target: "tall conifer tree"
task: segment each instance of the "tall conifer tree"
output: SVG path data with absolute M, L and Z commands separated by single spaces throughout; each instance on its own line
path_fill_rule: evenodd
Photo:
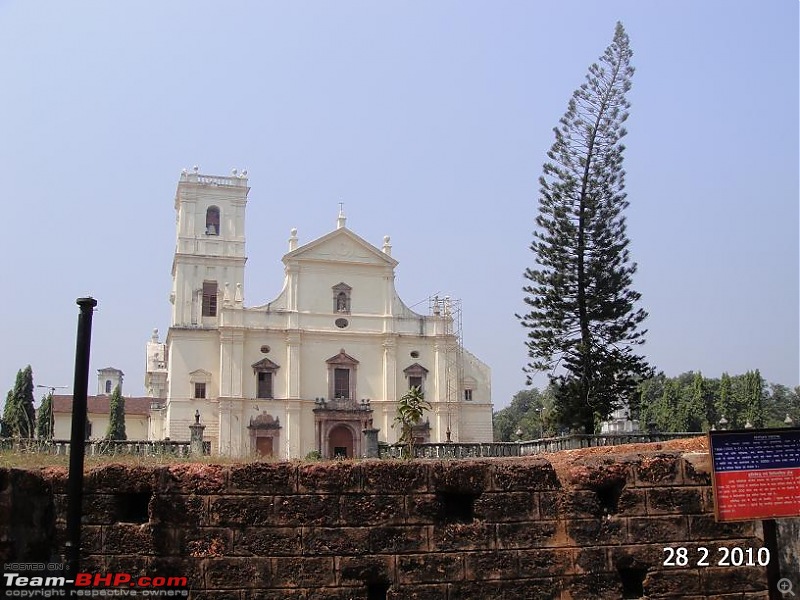
M 35 426 L 34 389 L 32 369 L 29 364 L 25 369 L 19 370 L 16 377 L 14 388 L 8 392 L 3 418 L 9 435 L 25 438 L 33 438 Z
M 623 26 L 618 22 L 612 44 L 588 72 L 585 83 L 575 91 L 560 122 L 540 180 L 539 213 L 532 249 L 538 266 L 526 270 L 524 275 L 532 283 L 524 288 L 530 311 L 519 318 L 528 331 L 527 346 L 531 360 L 527 372 L 547 371 L 558 389 L 557 408 L 562 424 L 593 434 L 596 419 L 601 419 L 634 394 L 638 380 L 652 374 L 643 356 L 636 355 L 632 349 L 643 342 L 646 331 L 638 328 L 648 313 L 635 306 L 641 295 L 630 287 L 637 265 L 630 260 L 624 211 L 628 204 L 624 191 L 623 150 L 624 125 L 630 105 L 626 97 L 634 70 L 630 63 L 632 52 Z
M 108 429 L 106 434 L 106 438 L 112 440 L 127 440 L 125 424 L 125 415 L 124 398 L 121 393 L 119 385 L 117 385 L 113 391 L 110 400 L 110 415 Z
M 42 402 L 36 417 L 36 435 L 38 439 L 53 439 L 53 420 L 52 391 L 42 398 Z

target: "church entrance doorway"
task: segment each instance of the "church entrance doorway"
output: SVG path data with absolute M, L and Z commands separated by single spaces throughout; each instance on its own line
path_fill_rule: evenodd
M 354 441 L 352 431 L 345 425 L 339 425 L 330 430 L 328 447 L 331 449 L 332 458 L 353 458 Z

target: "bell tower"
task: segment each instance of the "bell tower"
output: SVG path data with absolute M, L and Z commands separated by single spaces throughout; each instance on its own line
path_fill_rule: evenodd
M 233 170 L 231 176 L 212 176 L 200 174 L 197 166 L 191 172 L 184 169 L 181 174 L 175 197 L 175 205 L 177 225 L 176 246 L 172 268 L 172 288 L 170 299 L 172 306 L 171 326 L 216 328 L 223 300 L 243 301 L 245 254 L 245 211 L 249 189 L 246 171 Z

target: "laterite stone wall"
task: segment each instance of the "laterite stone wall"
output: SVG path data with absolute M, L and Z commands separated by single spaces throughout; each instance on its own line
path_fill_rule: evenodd
M 193 598 L 253 600 L 282 599 L 525 599 L 664 598 L 767 599 L 765 567 L 717 567 L 718 547 L 761 548 L 760 528 L 751 522 L 719 524 L 714 521 L 708 455 L 653 452 L 550 462 L 543 458 L 492 459 L 448 462 L 371 460 L 318 463 L 253 463 L 237 465 L 109 466 L 88 473 L 85 482 L 82 571 L 189 577 Z M 4 561 L 57 561 L 63 553 L 66 506 L 66 471 L 0 470 L 0 556 Z M 665 567 L 665 547 L 687 547 L 691 564 Z M 693 564 L 699 546 L 710 549 L 709 567 Z

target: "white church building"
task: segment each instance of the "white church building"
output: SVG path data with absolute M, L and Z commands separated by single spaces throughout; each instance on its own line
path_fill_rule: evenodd
M 396 261 L 387 235 L 379 249 L 348 229 L 341 210 L 335 230 L 302 246 L 293 228 L 289 240 L 282 289 L 275 299 L 257 306 L 245 306 L 245 219 L 249 188 L 246 172 L 227 177 L 202 175 L 196 171 L 182 173 L 176 192 L 177 242 L 172 265 L 171 324 L 164 342 L 155 331 L 147 347 L 146 390 L 151 400 L 150 439 L 186 440 L 197 413 L 214 453 L 299 458 L 317 450 L 323 457 L 358 457 L 364 454 L 364 429 L 379 429 L 378 440 L 394 444 L 400 432 L 393 424 L 398 400 L 413 386 L 420 385 L 432 407 L 414 433 L 419 442 L 492 442 L 492 417 L 490 368 L 460 345 L 460 302 L 446 298 L 431 298 L 427 315 L 414 312 L 399 298 L 394 285 Z

